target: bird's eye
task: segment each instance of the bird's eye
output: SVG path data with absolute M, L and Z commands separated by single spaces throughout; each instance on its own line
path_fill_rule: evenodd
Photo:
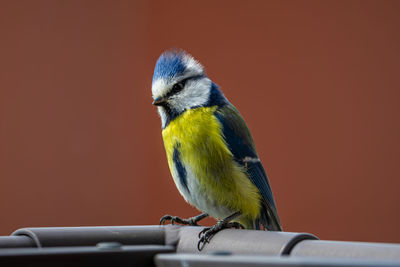
M 177 93 L 184 89 L 185 84 L 185 80 L 181 81 L 175 84 L 174 85 L 171 90 L 170 93 L 170 95 L 176 94 Z

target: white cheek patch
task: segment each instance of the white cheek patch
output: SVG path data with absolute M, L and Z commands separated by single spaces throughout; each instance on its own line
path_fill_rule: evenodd
M 207 78 L 203 78 L 198 80 L 189 81 L 184 89 L 178 94 L 172 98 L 169 101 L 174 108 L 178 113 L 183 112 L 184 110 L 192 108 L 198 106 L 203 106 L 208 102 L 209 98 L 211 85 L 211 81 Z

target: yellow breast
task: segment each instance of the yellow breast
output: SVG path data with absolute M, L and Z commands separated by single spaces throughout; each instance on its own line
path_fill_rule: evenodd
M 233 160 L 233 156 L 223 138 L 221 124 L 214 115 L 217 106 L 213 107 L 204 107 L 188 110 L 173 120 L 162 132 L 165 147 L 168 161 L 171 173 L 173 169 L 173 151 L 178 145 L 182 163 L 189 168 L 194 175 L 191 179 L 196 179 L 199 185 L 198 192 L 192 192 L 192 194 L 202 194 L 210 199 L 217 204 L 235 211 L 240 211 L 246 216 L 253 219 L 259 216 L 260 208 L 260 195 L 259 191 L 253 183 L 248 178 L 245 171 Z

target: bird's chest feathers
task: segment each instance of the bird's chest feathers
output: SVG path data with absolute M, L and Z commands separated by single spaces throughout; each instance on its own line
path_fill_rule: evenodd
M 222 127 L 218 120 L 214 115 L 214 113 L 217 107 L 201 107 L 194 109 L 188 110 L 172 121 L 162 132 L 165 147 L 170 168 L 174 161 L 174 150 L 178 150 L 179 158 L 183 164 L 190 167 L 194 173 L 200 176 L 200 172 L 208 170 L 212 171 L 216 168 L 221 168 L 225 161 L 230 159 L 232 155 L 225 143 L 222 137 Z M 198 177 L 200 179 L 203 177 Z
M 225 178 L 231 171 L 232 167 L 231 165 L 233 157 L 226 144 L 222 136 L 222 126 L 214 115 L 216 107 L 203 107 L 189 110 L 188 110 L 175 119 L 164 129 L 162 133 L 167 156 L 170 169 L 176 185 L 182 195 L 187 201 L 201 210 L 216 214 L 214 215 L 229 213 L 223 207 L 217 208 L 214 212 L 209 208 L 217 205 L 217 195 L 222 195 L 222 192 L 216 192 L 212 193 L 213 189 L 217 188 L 216 184 L 221 182 L 226 184 L 230 182 Z

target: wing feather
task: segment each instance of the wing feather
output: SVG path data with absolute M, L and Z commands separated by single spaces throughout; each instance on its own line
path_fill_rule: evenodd
M 282 230 L 276 208 L 275 202 L 273 198 L 272 191 L 265 171 L 260 161 L 259 160 L 251 134 L 243 118 L 234 106 L 229 103 L 216 111 L 215 115 L 222 125 L 224 138 L 237 163 L 244 167 L 248 176 L 255 186 L 259 189 L 263 199 L 262 204 L 262 209 L 263 211 L 259 220 L 264 227 L 270 230 Z

